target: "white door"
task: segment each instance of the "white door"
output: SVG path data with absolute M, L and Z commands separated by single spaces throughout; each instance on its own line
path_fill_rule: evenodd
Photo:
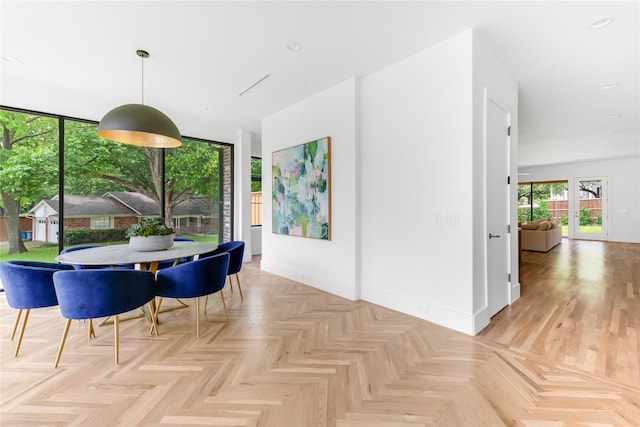
M 487 258 L 487 295 L 489 315 L 493 316 L 509 303 L 509 270 L 510 258 L 509 253 L 510 237 L 508 232 L 509 214 L 509 137 L 508 133 L 509 125 L 509 114 L 492 99 L 488 97 L 487 102 L 486 127 L 486 184 Z
M 58 242 L 58 238 L 59 224 L 57 219 L 51 219 L 49 220 L 48 229 L 48 242 L 56 243 Z
M 607 180 L 603 177 L 588 177 L 574 179 L 574 194 L 572 231 L 571 236 L 576 239 L 599 240 L 608 240 L 607 235 Z
M 46 242 L 47 240 L 47 219 L 45 218 L 37 218 L 36 221 L 36 225 L 35 236 L 33 236 L 33 240 Z

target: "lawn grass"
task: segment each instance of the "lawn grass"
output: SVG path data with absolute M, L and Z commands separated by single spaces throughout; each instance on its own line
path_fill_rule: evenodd
M 47 244 L 43 244 L 40 246 L 33 246 L 28 248 L 28 252 L 17 254 L 8 255 L 8 249 L 0 249 L 0 261 L 19 260 L 33 261 L 55 263 L 55 258 L 58 254 L 58 249 L 57 245 Z
M 28 252 L 18 254 L 8 255 L 8 249 L 0 249 L 0 261 L 21 260 L 56 263 L 55 257 L 58 256 L 58 244 L 30 242 L 26 244 L 28 248 Z M 184 235 L 180 237 L 190 238 L 197 242 L 203 242 L 218 245 L 218 235 L 202 236 Z M 128 242 L 124 241 L 120 241 L 118 242 L 111 242 L 100 244 L 103 245 L 124 244 Z
M 580 230 L 578 230 L 582 233 L 594 233 L 598 234 L 602 232 L 602 226 L 600 225 L 594 225 L 590 226 L 580 226 Z M 568 228 L 567 224 L 562 226 L 562 231 L 563 235 L 568 235 Z

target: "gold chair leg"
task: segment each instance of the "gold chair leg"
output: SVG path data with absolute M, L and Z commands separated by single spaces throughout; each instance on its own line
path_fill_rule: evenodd
M 228 316 L 227 308 L 223 292 L 224 291 L 220 290 L 220 293 L 223 305 L 225 311 L 225 315 L 227 320 L 229 319 Z
M 94 338 L 96 337 L 95 332 L 93 325 L 92 319 L 89 319 L 89 339 Z
M 54 368 L 57 368 L 59 363 L 64 346 L 69 330 L 72 321 L 71 319 L 67 319 L 64 329 L 62 338 L 59 347 L 56 357 L 55 362 Z
M 20 330 L 19 336 L 15 352 L 14 357 L 18 356 L 22 341 L 28 318 L 30 313 L 30 309 L 26 309 L 25 314 L 23 321 L 22 326 Z
M 155 306 L 155 299 L 153 299 L 148 303 L 149 305 L 149 311 L 151 318 L 151 322 L 150 333 L 148 334 L 153 335 L 154 330 L 156 336 L 158 335 L 157 320 L 155 312 L 156 311 Z
M 208 296 L 208 295 L 205 296 L 205 302 L 204 313 L 206 316 L 207 312 Z
M 163 297 L 159 297 L 157 303 L 156 303 L 155 299 L 151 300 L 149 304 L 153 304 L 156 306 L 150 311 L 151 319 L 152 317 L 151 321 L 150 334 L 151 335 L 155 329 L 156 335 L 158 335 L 157 325 L 158 313 L 159 315 L 161 305 L 163 301 Z
M 114 333 L 115 353 L 115 365 L 119 364 L 119 315 L 116 314 L 114 317 Z
M 20 319 L 23 311 L 23 309 L 19 309 L 12 332 L 11 336 L 11 340 L 13 340 L 15 336 Z
M 228 276 L 230 287 L 231 292 L 233 292 L 233 287 L 231 275 L 228 275 Z
M 237 282 L 237 283 L 241 298 L 241 301 L 243 301 L 243 295 L 240 283 L 240 281 L 238 273 L 235 274 Z
M 199 330 L 199 313 L 200 303 L 199 305 L 200 298 L 198 297 L 195 298 L 196 302 L 196 337 L 198 338 L 200 337 Z

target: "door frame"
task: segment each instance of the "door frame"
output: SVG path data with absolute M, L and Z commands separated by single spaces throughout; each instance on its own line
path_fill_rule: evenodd
M 589 176 L 585 177 L 574 177 L 572 183 L 571 189 L 573 194 L 571 198 L 572 203 L 570 207 L 571 213 L 569 223 L 569 236 L 574 239 L 591 240 L 608 241 L 608 177 L 604 176 Z M 577 185 L 582 181 L 602 181 L 601 208 L 602 224 L 601 233 L 588 233 L 580 232 L 580 192 Z
M 511 225 L 511 184 L 510 180 L 511 160 L 511 138 L 510 134 L 511 122 L 511 114 L 508 109 L 504 107 L 505 104 L 489 94 L 485 87 L 485 156 L 484 160 L 485 174 L 485 291 L 486 307 L 490 318 L 512 302 L 512 284 L 514 279 L 511 269 L 512 252 L 511 247 L 513 243 Z M 505 119 L 504 140 L 500 139 L 501 147 L 506 147 L 504 157 L 505 161 L 502 193 L 505 200 L 504 213 L 504 223 L 499 226 L 500 230 L 492 230 L 489 219 L 495 211 L 490 211 L 491 207 L 489 201 L 489 186 L 493 185 L 489 180 L 490 161 L 489 163 L 490 146 L 493 137 L 500 137 L 500 135 L 493 135 L 489 133 L 490 107 L 491 103 L 499 110 Z M 502 235 L 500 252 L 504 252 L 505 259 L 500 261 L 505 267 L 505 271 L 499 273 L 504 278 L 504 282 L 500 279 L 492 276 L 492 261 L 495 257 L 495 250 L 490 249 L 495 246 L 496 241 L 490 241 L 489 233 Z M 496 284 L 492 282 L 498 280 L 502 283 Z M 496 289 L 501 293 L 496 296 Z

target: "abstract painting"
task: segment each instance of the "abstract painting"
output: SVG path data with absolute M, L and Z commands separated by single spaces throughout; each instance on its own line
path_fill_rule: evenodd
M 331 213 L 330 200 L 330 136 L 325 138 L 277 151 L 272 154 L 272 229 L 273 233 L 330 240 L 330 219 Z

